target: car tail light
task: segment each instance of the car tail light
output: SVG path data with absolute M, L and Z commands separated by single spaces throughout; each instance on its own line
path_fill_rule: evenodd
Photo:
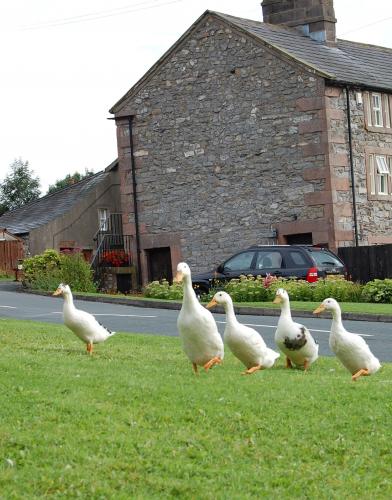
M 307 282 L 312 283 L 317 281 L 318 279 L 318 274 L 317 269 L 316 267 L 312 267 L 308 270 L 306 278 Z

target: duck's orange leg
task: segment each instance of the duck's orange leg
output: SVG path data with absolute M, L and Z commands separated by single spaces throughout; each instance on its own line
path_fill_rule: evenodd
M 205 372 L 206 371 L 207 371 L 212 367 L 217 364 L 221 364 L 222 361 L 220 357 L 216 356 L 215 356 L 204 365 Z
M 369 370 L 367 369 L 361 369 L 352 375 L 352 380 L 355 381 L 361 376 L 368 376 L 369 374 Z
M 93 352 L 93 344 L 91 343 L 87 343 L 87 351 L 91 356 Z
M 310 366 L 309 361 L 308 359 L 305 359 L 304 363 L 303 367 L 304 365 L 304 371 L 306 372 L 308 370 L 309 366 Z
M 263 369 L 262 365 L 257 365 L 250 368 L 243 372 L 242 371 L 242 375 L 249 375 L 254 373 L 255 372 L 259 370 L 263 370 L 264 368 Z
M 285 364 L 286 368 L 292 368 L 292 364 L 290 358 L 289 359 L 286 355 L 286 360 Z

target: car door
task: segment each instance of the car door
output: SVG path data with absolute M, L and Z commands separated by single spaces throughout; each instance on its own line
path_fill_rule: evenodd
M 252 270 L 254 267 L 254 263 L 256 255 L 256 250 L 248 250 L 235 255 L 227 260 L 223 265 L 222 274 L 224 275 L 224 279 L 229 280 L 233 278 L 237 278 L 241 275 L 253 274 Z
M 268 274 L 273 275 L 279 277 L 284 274 L 284 263 L 281 250 L 279 249 L 268 248 L 258 250 L 256 259 L 255 263 L 255 267 L 252 273 L 254 276 L 260 275 L 264 277 Z

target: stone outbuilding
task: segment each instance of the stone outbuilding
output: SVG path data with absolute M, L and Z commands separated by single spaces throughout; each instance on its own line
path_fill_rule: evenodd
M 143 282 L 165 275 L 170 279 L 178 261 L 185 260 L 197 271 L 209 269 L 236 251 L 258 243 L 302 243 L 323 244 L 336 251 L 338 247 L 392 242 L 391 202 L 392 198 L 391 166 L 392 150 L 392 49 L 336 39 L 333 0 L 264 0 L 262 4 L 264 22 L 239 18 L 207 10 L 131 89 L 111 109 L 116 121 L 124 233 L 133 235 Z
M 0 225 L 24 241 L 24 256 L 30 256 L 42 253 L 46 249 L 51 248 L 61 251 L 68 250 L 72 251 L 76 249 L 83 252 L 87 261 L 91 258 L 96 245 L 95 239 L 100 227 L 104 229 L 109 223 L 111 215 L 120 213 L 120 191 L 117 159 L 104 170 L 82 180 L 72 185 L 40 198 L 14 210 L 5 213 L 0 219 Z

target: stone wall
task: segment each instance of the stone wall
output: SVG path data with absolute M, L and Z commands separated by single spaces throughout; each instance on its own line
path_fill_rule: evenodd
M 381 243 L 392 243 L 391 201 L 370 200 L 367 183 L 366 160 L 366 154 L 371 148 L 375 148 L 381 152 L 389 150 L 387 154 L 392 154 L 392 133 L 379 133 L 367 130 L 365 123 L 364 104 L 364 97 L 363 92 L 356 90 L 349 90 L 350 100 L 353 158 L 355 181 L 355 190 L 358 227 L 359 245 L 369 245 Z M 333 168 L 333 174 L 340 179 L 340 189 L 336 190 L 334 202 L 335 221 L 337 232 L 336 246 L 353 246 L 353 229 L 354 225 L 352 205 L 352 189 L 350 169 L 346 110 L 347 106 L 345 89 L 330 89 L 329 106 L 333 111 L 333 117 L 330 121 L 330 128 L 333 138 L 330 142 L 331 153 L 339 160 Z
M 325 190 L 326 178 L 316 173 L 325 166 L 325 144 L 324 81 L 254 40 L 211 16 L 186 37 L 178 48 L 149 76 L 141 89 L 129 99 L 117 114 L 118 142 L 123 210 L 128 214 L 124 222 L 124 232 L 134 234 L 128 121 L 120 116 L 133 115 L 133 135 L 142 248 L 168 246 L 177 249 L 177 258 L 187 261 L 197 271 L 209 269 L 236 251 L 256 243 L 275 243 L 270 237 L 271 229 L 279 229 L 279 241 L 284 241 L 284 230 L 288 234 L 310 231 L 315 235 L 314 243 L 318 242 L 318 231 L 322 242 L 328 233 L 324 211 L 325 200 L 321 195 Z

